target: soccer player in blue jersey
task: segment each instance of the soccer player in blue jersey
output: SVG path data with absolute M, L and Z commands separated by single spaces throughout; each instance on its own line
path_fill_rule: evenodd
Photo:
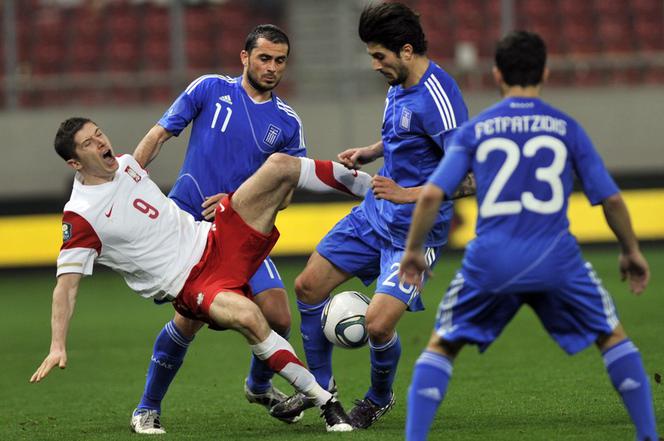
M 193 81 L 176 100 L 137 146 L 134 156 L 144 168 L 158 153 L 163 143 L 173 136 L 178 136 L 187 125 L 192 125 L 186 156 L 178 177 L 169 195 L 179 206 L 199 220 L 212 218 L 217 203 L 226 194 L 234 191 L 263 164 L 270 155 L 276 152 L 302 157 L 307 155 L 301 120 L 292 108 L 273 93 L 286 69 L 290 47 L 287 35 L 275 25 L 259 25 L 247 36 L 244 50 L 239 54 L 244 68 L 242 75 L 236 78 L 220 75 L 205 75 Z M 140 433 L 165 433 L 160 421 L 161 402 L 182 363 L 189 345 L 204 322 L 191 320 L 176 313 L 174 319 L 166 324 L 156 340 L 148 371 L 144 393 L 132 417 L 131 428 Z M 254 298 L 271 326 L 280 336 L 289 337 L 291 319 L 286 292 L 274 262 L 269 256 L 250 281 Z M 269 408 L 288 397 L 270 383 L 275 372 L 255 356 L 251 360 L 250 371 L 245 383 L 245 395 L 249 401 Z M 334 164 L 332 171 L 337 177 L 349 172 L 339 164 Z M 294 423 L 300 416 L 296 416 L 286 420 Z M 312 168 L 315 164 L 314 160 L 308 160 Z
M 323 238 L 295 283 L 301 320 L 301 332 L 308 365 L 321 386 L 336 392 L 331 365 L 332 345 L 324 336 L 320 323 L 321 312 L 329 300 L 330 292 L 354 275 L 367 285 L 377 279 L 377 287 L 365 316 L 370 346 L 371 384 L 364 398 L 357 400 L 349 415 L 355 427 L 367 428 L 392 407 L 395 401 L 392 388 L 402 347 L 395 327 L 405 310 L 416 311 L 424 309 L 417 287 L 399 283 L 397 275 L 413 207 L 420 190 L 443 156 L 445 144 L 456 127 L 467 119 L 467 110 L 458 86 L 448 74 L 426 56 L 427 43 L 417 14 L 400 3 L 385 3 L 367 6 L 360 16 L 359 34 L 372 60 L 372 68 L 381 73 L 390 85 L 387 95 L 380 141 L 370 146 L 349 149 L 339 154 L 338 159 L 349 168 L 356 169 L 383 156 L 384 165 L 373 179 L 373 191 L 368 192 L 363 203 L 356 207 Z M 452 214 L 452 203 L 446 203 L 437 213 L 437 227 L 426 237 L 427 257 L 433 266 L 446 239 Z M 271 413 L 285 417 L 295 415 L 314 405 L 301 394 L 296 394 L 272 409 Z
M 460 127 L 451 141 L 445 157 L 419 196 L 400 270 L 402 283 L 420 285 L 423 275 L 430 270 L 423 251 L 426 234 L 435 223 L 440 204 L 453 192 L 467 171 L 472 170 L 476 181 L 479 211 L 475 239 L 467 246 L 461 269 L 454 278 L 440 304 L 433 333 L 426 349 L 416 362 L 408 397 L 406 440 L 425 440 L 438 407 L 444 398 L 455 358 L 465 344 L 476 344 L 482 352 L 494 341 L 523 304 L 529 305 L 539 317 L 546 330 L 567 353 L 574 354 L 594 342 L 601 352 L 610 380 L 620 396 L 636 428 L 637 440 L 658 441 L 650 387 L 638 349 L 629 339 L 618 319 L 613 301 L 590 264 L 584 260 L 574 236 L 570 233 L 567 215 L 568 199 L 572 192 L 574 175 L 578 177 L 590 204 L 601 205 L 607 222 L 620 244 L 619 270 L 633 292 L 638 295 L 646 288 L 649 278 L 648 264 L 641 252 L 622 196 L 584 130 L 577 121 L 539 99 L 540 88 L 547 75 L 545 44 L 537 34 L 513 31 L 498 43 L 493 74 L 505 98 Z

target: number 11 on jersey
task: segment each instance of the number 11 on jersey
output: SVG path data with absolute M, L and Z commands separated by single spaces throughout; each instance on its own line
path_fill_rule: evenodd
M 221 128 L 221 133 L 225 132 L 226 129 L 229 121 L 232 114 L 232 110 L 229 106 L 226 109 L 227 112 Z M 211 128 L 215 128 L 222 106 L 220 103 L 215 103 L 216 109 L 211 125 Z

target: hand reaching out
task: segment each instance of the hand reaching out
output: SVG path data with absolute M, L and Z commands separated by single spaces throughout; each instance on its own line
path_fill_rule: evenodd
M 210 221 L 214 219 L 215 210 L 217 205 L 221 199 L 227 195 L 226 193 L 218 193 L 205 199 L 205 201 L 200 205 L 205 209 L 201 212 L 204 219 Z

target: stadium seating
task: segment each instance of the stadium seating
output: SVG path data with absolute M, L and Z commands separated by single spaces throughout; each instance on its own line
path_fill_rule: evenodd
M 132 100 L 169 101 L 174 97 L 172 87 L 167 86 L 173 61 L 169 2 L 144 0 L 84 1 L 62 1 L 23 0 L 15 3 L 16 17 L 18 73 L 33 79 L 47 78 L 57 75 L 75 75 L 101 73 L 105 76 L 143 74 L 158 78 L 153 85 L 140 82 L 132 91 L 116 88 L 112 80 L 102 79 L 98 90 L 47 92 L 43 87 L 22 95 L 19 100 L 23 105 L 36 106 L 62 102 L 71 99 L 86 103 L 108 101 L 128 102 Z M 664 3 L 660 0 L 514 0 L 514 22 L 516 27 L 536 31 L 544 37 L 553 60 L 573 65 L 553 74 L 551 80 L 555 85 L 583 86 L 619 83 L 664 83 L 664 68 L 649 59 L 659 59 L 664 51 Z M 252 3 L 242 0 L 192 1 L 184 6 L 184 46 L 187 77 L 207 72 L 221 71 L 236 72 L 239 68 L 238 56 L 248 30 L 255 24 L 283 19 L 283 8 L 279 2 L 265 3 L 265 8 L 252 8 Z M 429 44 L 431 58 L 451 66 L 460 42 L 473 47 L 480 59 L 491 58 L 495 42 L 500 36 L 501 0 L 405 0 L 420 13 Z M 485 73 L 476 73 L 472 81 L 461 81 L 469 87 L 483 87 L 492 83 Z M 4 53 L 4 47 L 0 47 L 0 60 Z M 5 11 L 0 6 L 0 18 Z

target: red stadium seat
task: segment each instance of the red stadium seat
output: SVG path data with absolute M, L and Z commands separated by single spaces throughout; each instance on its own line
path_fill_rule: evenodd
M 622 18 L 627 18 L 630 10 L 629 1 L 627 0 L 594 0 L 594 9 L 596 14 L 601 17 L 606 18 L 610 17 L 618 20 Z
M 143 43 L 142 66 L 144 70 L 150 70 L 163 71 L 169 69 L 171 62 L 171 57 L 170 40 L 161 38 L 154 39 L 150 38 L 146 38 Z
M 108 43 L 105 56 L 106 62 L 106 69 L 112 72 L 134 72 L 138 70 L 140 59 L 140 55 L 139 48 L 135 41 L 130 40 L 123 38 L 113 38 Z
M 645 17 L 640 19 L 636 19 L 634 25 L 634 32 L 636 36 L 636 44 L 638 48 L 643 51 L 664 51 L 664 27 L 662 24 L 662 19 L 658 17 Z
M 562 34 L 565 40 L 566 52 L 573 55 L 581 55 L 599 52 L 599 48 L 593 23 L 585 20 L 576 20 L 568 18 L 562 22 Z
M 628 20 L 624 18 L 619 19 L 614 16 L 600 16 L 598 24 L 598 35 L 604 52 L 629 52 L 634 50 L 634 39 L 631 30 L 631 26 Z

